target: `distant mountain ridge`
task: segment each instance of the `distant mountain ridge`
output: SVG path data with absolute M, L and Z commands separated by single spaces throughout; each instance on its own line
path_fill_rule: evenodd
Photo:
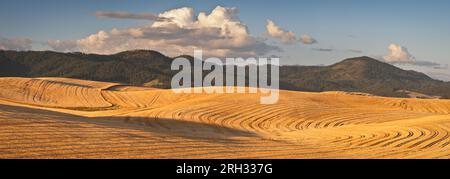
M 0 76 L 44 77 L 65 77 L 99 81 L 116 82 L 125 83 L 135 85 L 140 85 L 151 81 L 157 79 L 164 82 L 170 82 L 170 78 L 173 73 L 170 69 L 172 59 L 156 51 L 138 50 L 123 52 L 111 55 L 103 55 L 76 53 L 63 53 L 48 51 L 31 51 L 27 52 L 5 51 L 0 51 Z M 167 88 L 170 86 L 157 86 L 158 87 Z
M 364 92 L 382 96 L 397 97 L 407 97 L 407 94 L 398 91 L 407 90 L 432 95 L 442 96 L 447 99 L 450 93 L 450 83 L 433 79 L 422 73 L 409 70 L 404 70 L 394 66 L 369 57 L 358 57 L 344 60 L 338 63 L 328 66 L 313 67 L 303 66 L 284 66 L 280 75 L 280 79 L 295 86 L 308 91 L 341 91 Z
M 145 50 L 133 50 L 110 55 L 103 55 L 76 53 L 64 53 L 48 51 L 30 51 L 26 52 L 8 51 L 0 51 L 0 77 L 18 76 L 23 77 L 62 77 L 111 82 L 116 82 L 134 85 L 147 85 L 160 88 L 170 88 L 171 77 L 178 72 L 169 70 L 173 59 L 155 51 Z M 280 89 L 320 92 L 325 91 L 342 91 L 370 93 L 376 95 L 392 97 L 409 97 L 404 91 L 410 91 L 445 98 L 450 98 L 450 83 L 432 79 L 428 76 L 420 72 L 404 70 L 369 57 L 358 57 L 344 60 L 338 63 L 328 66 L 280 66 Z M 182 56 L 192 60 L 191 56 Z

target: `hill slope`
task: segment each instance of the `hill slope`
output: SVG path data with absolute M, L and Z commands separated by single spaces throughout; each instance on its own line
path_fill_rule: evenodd
M 343 92 L 327 92 L 321 93 L 286 91 L 280 91 L 280 101 L 273 105 L 263 105 L 259 104 L 260 94 L 175 94 L 170 90 L 142 89 L 138 91 L 121 91 L 111 90 L 114 84 L 97 82 L 57 78 L 34 79 L 24 78 L 0 78 L 0 125 L 0 158 L 450 158 L 450 100 L 410 99 L 389 98 L 373 96 L 350 95 Z M 74 106 L 83 108 L 66 109 Z M 106 110 L 109 105 L 115 106 Z
M 153 51 L 136 50 L 110 55 L 102 55 L 75 53 L 62 53 L 47 51 L 38 52 L 34 51 L 26 52 L 0 51 L 0 76 L 39 77 L 64 77 L 90 80 L 125 83 L 136 85 L 140 85 L 151 81 L 157 79 L 164 82 L 164 84 L 169 84 L 170 77 L 173 72 L 170 70 L 171 58 L 165 56 L 157 52 Z M 160 86 L 167 88 L 170 86 Z
M 450 95 L 450 83 L 435 80 L 422 73 L 414 71 L 409 71 L 401 69 L 389 64 L 367 57 L 358 57 L 344 60 L 338 63 L 328 66 L 313 67 L 303 66 L 283 66 L 280 75 L 281 80 L 300 88 L 310 91 L 343 91 L 364 92 L 382 96 L 399 97 L 406 97 L 405 93 L 400 91 L 403 90 L 418 92 L 430 95 L 437 95 L 447 99 Z
M 110 55 L 102 55 L 75 53 L 41 52 L 28 52 L 0 51 L 0 77 L 62 77 L 140 85 L 162 88 L 170 88 L 171 77 L 177 72 L 169 70 L 173 59 L 155 51 L 137 50 Z M 432 79 L 424 74 L 417 72 L 404 70 L 368 57 L 359 57 L 345 60 L 333 65 L 320 67 L 310 66 L 282 66 L 280 70 L 280 79 L 281 89 L 318 92 L 325 91 L 341 91 L 364 92 L 382 96 L 397 97 L 408 97 L 404 91 L 408 91 L 446 98 L 450 98 L 450 83 Z M 186 56 L 192 61 L 192 57 Z

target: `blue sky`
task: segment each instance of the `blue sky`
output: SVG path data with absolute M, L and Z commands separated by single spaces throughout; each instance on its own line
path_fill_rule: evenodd
M 420 0 L 378 0 L 374 1 L 364 0 L 279 0 L 275 1 L 263 0 L 233 0 L 225 1 L 187 0 L 135 1 L 113 0 L 38 0 L 2 0 L 0 8 L 0 37 L 8 39 L 19 38 L 27 38 L 33 40 L 32 49 L 37 50 L 50 48 L 44 44 L 49 40 L 77 40 L 85 38 L 102 30 L 108 32 L 114 28 L 123 29 L 143 26 L 153 23 L 145 20 L 138 20 L 107 18 L 100 18 L 95 16 L 96 12 L 101 11 L 157 14 L 173 9 L 184 7 L 189 7 L 194 9 L 196 16 L 200 11 L 208 14 L 219 5 L 225 7 L 236 7 L 239 12 L 235 15 L 246 27 L 251 35 L 256 38 L 264 37 L 266 44 L 279 47 L 282 51 L 267 53 L 279 55 L 284 64 L 302 64 L 306 65 L 329 64 L 336 62 L 344 58 L 364 55 L 382 58 L 391 54 L 387 47 L 392 44 L 400 46 L 417 61 L 433 62 L 440 65 L 438 70 L 433 67 L 425 67 L 410 63 L 402 65 L 406 68 L 418 69 L 429 74 L 436 73 L 448 73 L 449 69 L 441 69 L 450 63 L 450 0 L 434 0 L 430 1 Z M 266 31 L 266 25 L 269 18 L 278 26 L 286 31 L 290 31 L 299 36 L 304 33 L 318 41 L 313 44 L 304 44 L 300 43 L 286 44 L 268 35 Z M 329 49 L 320 51 L 316 49 Z

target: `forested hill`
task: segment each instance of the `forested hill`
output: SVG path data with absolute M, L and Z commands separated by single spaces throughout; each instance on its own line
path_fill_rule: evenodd
M 9 51 L 0 51 L 0 77 L 14 76 L 19 77 L 65 77 L 99 81 L 116 82 L 134 85 L 142 85 L 163 88 L 170 88 L 170 79 L 177 71 L 171 71 L 170 67 L 173 59 L 155 51 L 143 50 L 133 50 L 111 55 L 103 55 L 76 53 L 63 53 L 48 51 L 29 51 L 25 52 Z M 407 97 L 405 90 L 446 98 L 450 97 L 450 83 L 432 79 L 423 73 L 404 70 L 383 62 L 367 57 L 359 57 L 347 59 L 329 66 L 280 66 L 280 83 L 282 89 L 320 92 L 321 91 L 341 91 L 364 92 L 382 96 L 399 97 Z M 183 56 L 191 60 L 193 57 Z

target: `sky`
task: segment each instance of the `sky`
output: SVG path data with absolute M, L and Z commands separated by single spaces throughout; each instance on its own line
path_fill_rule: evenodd
M 51 50 L 64 52 L 77 51 L 88 53 L 110 54 L 126 50 L 141 49 L 157 50 L 169 56 L 177 56 L 183 54 L 193 55 L 193 49 L 202 49 L 206 56 L 229 57 L 280 57 L 280 62 L 285 65 L 297 64 L 304 65 L 329 65 L 346 58 L 360 56 L 370 56 L 406 69 L 418 70 L 436 78 L 450 81 L 450 49 L 450 0 L 378 0 L 374 1 L 364 0 L 230 0 L 226 1 L 202 0 L 142 0 L 136 1 L 114 0 L 1 0 L 0 11 L 0 49 L 11 50 Z

